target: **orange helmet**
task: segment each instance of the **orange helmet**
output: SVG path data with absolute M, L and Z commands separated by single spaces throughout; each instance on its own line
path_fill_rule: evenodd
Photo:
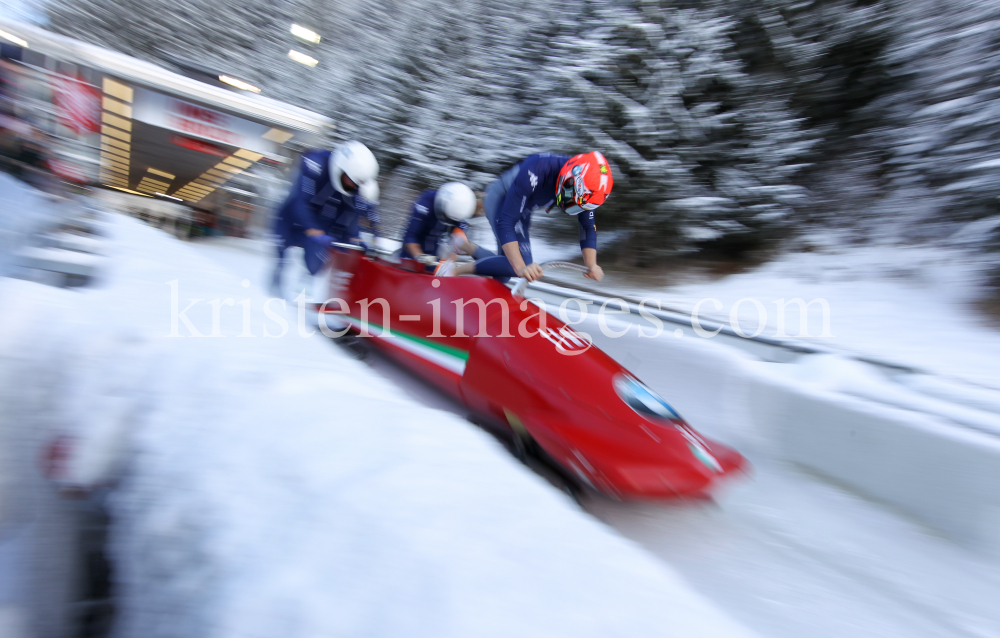
M 601 152 L 594 151 L 586 154 L 577 155 L 571 158 L 563 165 L 556 182 L 556 204 L 569 215 L 576 215 L 585 210 L 593 210 L 605 202 L 613 187 L 613 178 L 610 167 Z

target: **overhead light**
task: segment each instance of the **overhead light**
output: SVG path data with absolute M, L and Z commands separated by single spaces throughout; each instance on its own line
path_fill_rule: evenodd
M 261 93 L 261 89 L 241 80 L 224 75 L 220 75 L 218 80 L 235 87 L 241 90 L 248 91 L 255 93 Z
M 105 110 L 116 114 L 126 118 L 132 118 L 132 107 L 127 104 L 120 102 L 106 95 L 102 97 L 102 105 Z
M 105 123 L 130 132 L 132 128 L 132 124 L 131 120 L 125 119 L 108 112 L 104 112 L 102 115 L 102 121 Z
M 183 199 L 178 197 L 171 196 L 161 192 L 156 192 L 155 195 L 162 198 L 177 201 L 183 201 Z
M 236 194 L 248 197 L 255 198 L 259 197 L 255 193 L 232 187 L 227 187 L 223 190 Z
M 296 24 L 292 24 L 290 29 L 292 34 L 304 40 L 315 44 L 320 42 L 321 38 L 317 33 L 309 29 Z
M 295 61 L 313 68 L 318 64 L 318 60 L 293 49 L 288 51 L 288 56 Z
M 234 154 L 235 157 L 237 157 L 254 162 L 258 161 L 264 155 L 245 149 L 238 149 Z
M 131 194 L 138 195 L 145 197 L 152 197 L 150 195 L 125 188 L 119 187 L 112 185 L 107 185 L 118 190 L 126 192 Z
M 109 126 L 105 124 L 102 124 L 102 134 L 120 139 L 124 142 L 131 142 L 131 135 L 126 132 Z
M 123 161 L 128 161 L 129 156 L 128 151 L 123 150 L 117 147 L 105 144 L 101 144 L 101 151 L 105 153 L 109 153 L 119 157 L 123 158 Z
M 252 162 L 246 160 L 240 159 L 234 156 L 230 156 L 223 160 L 225 163 L 233 165 L 241 169 L 245 169 L 251 166 Z
M 102 136 L 101 141 L 102 143 L 117 147 L 127 152 L 131 151 L 130 150 L 130 143 L 111 138 L 107 136 Z
M 272 141 L 280 145 L 286 142 L 294 136 L 294 134 L 277 128 L 272 128 L 261 137 L 268 140 Z
M 28 42 L 16 36 L 7 32 L 0 30 L 0 37 L 8 40 L 16 44 L 21 47 L 26 48 L 28 47 Z
M 175 178 L 175 175 L 150 167 L 147 172 L 172 180 Z
M 103 78 L 103 92 L 124 102 L 132 103 L 134 93 L 132 88 L 107 77 Z

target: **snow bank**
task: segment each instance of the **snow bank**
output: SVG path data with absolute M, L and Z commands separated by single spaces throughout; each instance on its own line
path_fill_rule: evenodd
M 54 395 L 60 378 L 59 357 L 63 320 L 71 307 L 72 292 L 21 280 L 0 278 L 0 394 L 0 539 L 13 528 L 30 520 L 34 486 L 32 479 L 38 472 L 37 456 L 39 440 L 44 437 L 49 424 L 58 420 L 53 415 Z
M 199 256 L 183 243 L 122 216 L 114 226 L 111 266 L 101 288 L 61 297 L 64 340 L 50 338 L 51 307 L 37 302 L 37 289 L 5 288 L 4 306 L 23 309 L 19 342 L 0 341 L 9 394 L 26 390 L 39 376 L 20 376 L 22 368 L 51 373 L 60 392 L 19 399 L 45 427 L 74 439 L 84 467 L 66 468 L 67 476 L 97 482 L 115 474 L 115 445 L 127 451 L 112 497 L 112 555 L 118 570 L 118 636 L 285 637 L 331 635 L 402 636 L 745 636 L 749 634 L 695 593 L 676 574 L 581 511 L 572 502 L 511 458 L 492 438 L 460 419 L 410 402 L 395 387 L 317 336 L 301 338 L 294 312 L 266 311 L 260 289 Z M 198 332 L 218 337 L 193 338 L 180 315 L 193 299 L 200 299 L 183 315 Z M 32 357 L 16 357 L 20 344 L 38 345 Z M 282 318 L 289 329 L 280 339 L 262 336 L 279 332 Z M 0 424 L 9 430 L 14 423 L 0 411 Z
M 0 172 L 0 192 L 2 196 L 0 211 L 0 276 L 10 276 L 14 265 L 14 257 L 17 250 L 25 245 L 30 237 L 57 222 L 65 212 L 63 208 L 55 205 L 50 197 L 8 174 Z
M 812 253 L 788 254 L 757 269 L 713 280 L 688 281 L 667 287 L 638 287 L 610 275 L 601 286 L 601 292 L 617 290 L 632 297 L 661 300 L 663 307 L 690 313 L 697 305 L 701 319 L 730 324 L 735 316 L 746 334 L 753 334 L 762 318 L 763 336 L 791 337 L 823 347 L 892 362 L 939 375 L 1000 389 L 1000 333 L 974 314 L 974 305 L 980 292 L 981 268 L 960 251 L 939 247 L 869 246 L 856 248 L 832 247 Z M 829 310 L 829 332 L 824 331 L 824 304 L 812 302 L 802 315 L 795 299 L 808 303 L 822 298 Z M 784 304 L 783 320 L 779 321 L 779 300 Z
M 749 419 L 783 458 L 811 469 L 876 500 L 892 505 L 962 544 L 993 556 L 1000 556 L 1000 495 L 995 488 L 1000 482 L 1000 439 L 986 428 L 975 429 L 958 420 L 971 414 L 985 422 L 988 415 L 912 395 L 914 400 L 907 405 L 904 392 L 851 363 L 820 361 L 813 366 L 829 368 L 815 377 L 802 365 L 747 362 L 746 404 Z M 856 392 L 866 382 L 870 384 L 866 392 Z M 841 376 L 852 369 L 855 378 Z

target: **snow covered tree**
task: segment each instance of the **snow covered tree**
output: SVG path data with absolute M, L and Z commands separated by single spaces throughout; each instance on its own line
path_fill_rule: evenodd
M 341 136 L 362 139 L 375 151 L 386 171 L 419 188 L 458 179 L 480 188 L 505 167 L 533 151 L 603 149 L 617 167 L 616 191 L 605 216 L 633 229 L 644 262 L 683 249 L 712 245 L 737 253 L 782 235 L 802 194 L 789 184 L 807 147 L 779 92 L 761 93 L 742 69 L 732 42 L 733 24 L 711 12 L 674 9 L 675 2 L 645 0 L 619 4 L 603 0 L 580 0 L 572 10 L 520 0 L 462 0 L 444 5 L 423 0 L 401 3 L 378 0 L 268 3 L 262 0 L 204 6 L 189 0 L 152 0 L 140 9 L 150 20 L 131 19 L 140 8 L 133 0 L 56 0 L 48 11 L 57 30 L 155 61 L 171 56 L 196 58 L 208 66 L 226 69 L 261 87 L 266 94 L 332 116 Z M 290 23 L 306 23 L 325 37 L 307 52 L 320 60 L 318 68 L 309 69 L 287 59 Z
M 343 70 L 350 67 L 330 63 L 343 59 L 337 42 L 344 37 L 342 24 L 331 16 L 352 16 L 349 7 L 333 0 L 317 3 L 293 2 L 274 3 L 266 0 L 250 0 L 242 3 L 222 2 L 210 4 L 189 0 L 170 2 L 163 0 L 112 0 L 100 3 L 83 0 L 55 0 L 47 6 L 50 27 L 58 32 L 169 67 L 176 60 L 192 62 L 210 69 L 235 75 L 263 89 L 266 95 L 322 112 L 331 101 L 331 94 L 342 82 Z M 310 45 L 294 39 L 288 31 L 293 22 L 303 23 L 328 36 L 318 45 Z M 292 60 L 287 55 L 290 48 L 304 49 L 323 64 L 311 69 Z
M 883 191 L 882 166 L 886 152 L 870 134 L 886 126 L 886 113 L 880 101 L 895 90 L 898 84 L 896 64 L 883 54 L 896 35 L 896 0 L 709 0 L 706 4 L 732 17 L 736 24 L 733 34 L 737 52 L 760 95 L 787 100 L 794 115 L 802 119 L 807 136 L 816 141 L 807 157 L 810 165 L 797 176 L 797 182 L 809 188 L 813 197 L 805 221 L 857 228 L 858 239 L 870 236 L 865 230 L 874 222 L 872 212 Z
M 804 192 L 790 180 L 801 165 L 797 159 L 809 149 L 796 123 L 780 100 L 759 99 L 732 53 L 731 21 L 699 10 L 673 10 L 652 2 L 639 2 L 629 7 L 601 11 L 599 26 L 584 37 L 565 41 L 564 63 L 552 70 L 560 89 L 551 106 L 583 146 L 603 151 L 616 169 L 616 190 L 602 212 L 602 220 L 619 221 L 631 231 L 630 244 L 641 264 L 685 250 L 710 247 L 736 255 L 780 236 L 792 220 L 795 205 L 804 202 Z
M 922 233 L 937 234 L 954 232 L 938 226 L 943 222 L 964 222 L 1000 214 L 1000 137 L 997 133 L 997 123 L 1000 118 L 1000 39 L 996 35 L 1000 22 L 1000 8 L 994 2 L 917 2 L 902 9 L 900 17 L 900 37 L 888 55 L 903 64 L 909 84 L 892 98 L 890 105 L 896 126 L 881 138 L 892 153 L 889 165 L 892 188 L 910 198 L 919 198 L 931 204 L 924 207 L 924 220 L 932 225 Z
M 770 92 L 787 97 L 796 115 L 805 118 L 807 126 L 820 129 L 825 137 L 840 137 L 857 133 L 879 123 L 873 112 L 864 112 L 863 108 L 893 88 L 893 63 L 882 55 L 894 36 L 893 5 L 887 0 L 738 0 L 707 3 L 716 10 L 731 16 L 736 23 L 733 35 L 737 52 L 747 72 L 766 84 Z
M 394 159 L 416 184 L 424 186 L 450 180 L 464 180 L 479 188 L 526 149 L 522 114 L 517 99 L 520 80 L 517 54 L 525 17 L 532 12 L 530 4 L 491 1 L 449 3 L 435 11 L 411 16 L 406 34 L 400 39 L 381 72 L 385 81 L 379 92 L 389 104 L 380 114 L 385 137 Z

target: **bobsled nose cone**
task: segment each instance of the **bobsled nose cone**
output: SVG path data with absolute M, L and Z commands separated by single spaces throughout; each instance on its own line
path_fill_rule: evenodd
M 711 451 L 721 466 L 723 475 L 738 472 L 749 473 L 751 466 L 748 460 L 741 454 L 734 449 L 722 444 L 713 441 L 710 445 Z

